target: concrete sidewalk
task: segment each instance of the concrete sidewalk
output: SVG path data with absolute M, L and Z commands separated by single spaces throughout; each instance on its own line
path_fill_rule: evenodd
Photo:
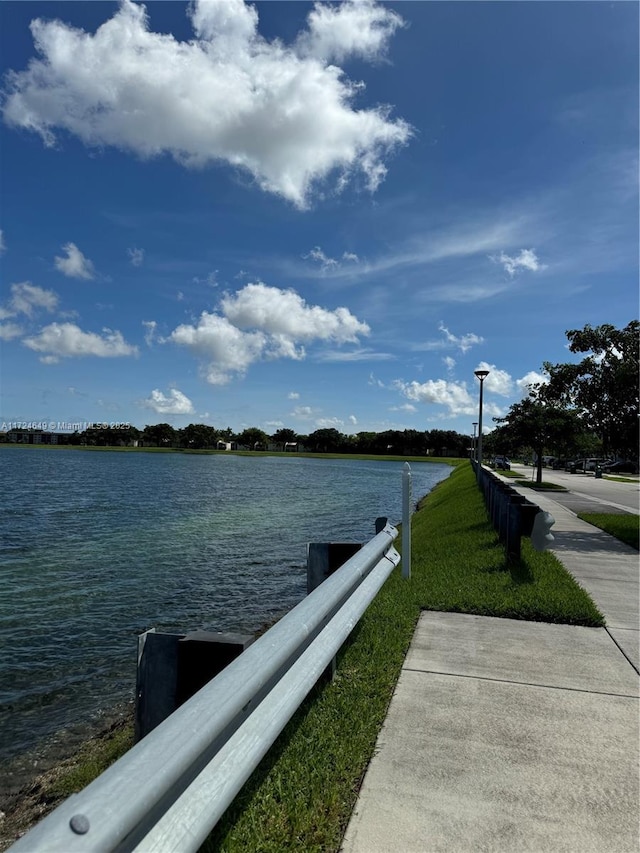
M 639 805 L 638 553 L 585 523 L 545 495 L 526 495 L 554 515 L 555 554 L 587 589 L 607 619 L 607 628 L 600 629 L 426 611 L 420 619 L 342 846 L 343 853 L 418 853 L 472 851 L 596 851 L 600 853 L 637 853 Z

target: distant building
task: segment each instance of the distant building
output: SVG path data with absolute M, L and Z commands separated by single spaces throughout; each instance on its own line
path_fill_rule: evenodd
M 7 441 L 11 443 L 56 445 L 59 443 L 59 439 L 65 435 L 60 433 L 48 432 L 42 430 L 28 429 L 12 429 L 7 432 Z

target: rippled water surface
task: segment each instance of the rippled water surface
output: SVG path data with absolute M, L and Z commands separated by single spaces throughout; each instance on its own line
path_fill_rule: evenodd
M 153 626 L 166 630 L 252 630 L 296 604 L 306 592 L 306 544 L 310 541 L 367 541 L 374 533 L 374 518 L 385 514 L 393 523 L 401 520 L 401 463 L 299 458 L 104 452 L 32 448 L 1 448 L 0 455 L 4 486 L 4 510 L 0 517 L 0 762 L 29 749 L 59 730 L 95 716 L 116 703 L 134 696 L 136 635 Z M 450 472 L 447 465 L 412 463 L 414 497 L 421 497 Z

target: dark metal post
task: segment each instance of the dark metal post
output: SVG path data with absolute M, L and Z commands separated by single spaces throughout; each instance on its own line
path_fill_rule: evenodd
M 483 404 L 483 383 L 490 371 L 479 369 L 474 372 L 480 383 L 479 408 L 478 435 L 477 453 L 478 479 L 481 477 L 482 457 L 482 426 Z

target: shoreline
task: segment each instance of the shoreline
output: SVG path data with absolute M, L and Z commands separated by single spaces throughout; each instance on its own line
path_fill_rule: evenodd
M 134 709 L 134 700 L 120 700 L 112 707 L 96 716 L 60 730 L 47 737 L 29 749 L 11 757 L 2 763 L 2 775 L 0 779 L 0 811 L 6 812 L 13 807 L 21 794 L 32 786 L 37 778 L 68 762 L 87 745 L 106 736 L 116 727 L 127 721 L 133 725 Z
M 133 743 L 135 703 L 133 699 L 118 704 L 98 717 L 61 730 L 26 752 L 18 754 L 6 762 L 0 780 L 0 853 L 8 848 L 23 834 L 52 811 L 71 794 L 70 790 L 60 790 L 65 786 L 60 784 L 88 765 L 105 764 L 96 775 L 120 757 Z M 286 614 L 281 615 L 263 623 L 253 632 L 256 640 Z M 117 738 L 125 743 L 125 748 L 110 754 L 110 747 Z M 92 780 L 88 779 L 78 789 L 85 787 Z
M 22 769 L 21 784 L 17 790 L 2 791 L 0 805 L 0 853 L 8 848 L 32 827 L 65 800 L 75 789 L 79 790 L 87 785 L 92 778 L 84 778 L 89 773 L 93 779 L 129 748 L 133 743 L 133 701 L 122 705 L 103 716 L 91 736 L 80 739 L 81 727 L 62 731 L 42 747 L 43 751 L 35 762 L 41 766 Z M 35 751 L 19 758 L 25 760 L 36 755 Z M 64 753 L 56 752 L 65 749 Z

